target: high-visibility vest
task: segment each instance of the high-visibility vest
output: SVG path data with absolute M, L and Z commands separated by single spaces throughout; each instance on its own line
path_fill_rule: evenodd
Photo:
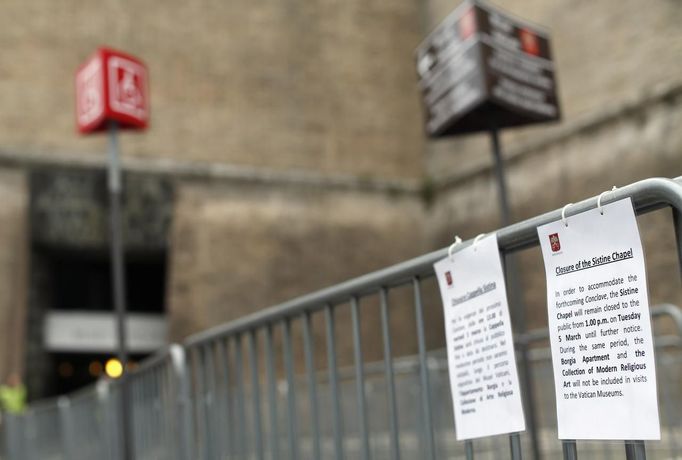
M 15 414 L 23 412 L 26 404 L 26 389 L 23 383 L 15 386 L 1 385 L 0 388 L 0 404 L 3 410 L 9 413 L 13 413 Z

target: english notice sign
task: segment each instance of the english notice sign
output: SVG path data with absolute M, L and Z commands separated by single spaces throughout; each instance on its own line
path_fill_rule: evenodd
M 499 128 L 558 120 L 560 115 L 549 36 L 545 30 L 500 10 L 481 0 L 467 0 L 460 5 L 420 44 L 415 53 L 419 85 L 425 110 L 425 126 L 428 136 L 435 138 L 456 134 L 490 130 L 492 122 Z
M 147 128 L 149 117 L 148 75 L 146 65 L 139 59 L 125 53 L 108 48 L 99 48 L 76 72 L 76 116 L 78 130 L 82 133 L 105 130 L 109 121 L 115 121 L 122 129 L 142 129 Z

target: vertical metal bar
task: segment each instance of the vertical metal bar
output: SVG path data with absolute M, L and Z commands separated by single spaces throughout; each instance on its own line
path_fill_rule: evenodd
M 147 387 L 147 398 L 149 406 L 148 417 L 148 448 L 149 452 L 154 452 L 154 450 L 156 439 L 157 427 L 158 427 L 156 418 L 158 393 L 156 391 L 156 381 L 155 383 L 156 366 L 153 366 L 146 371 Z
M 34 454 L 36 446 L 35 444 L 36 430 L 34 418 L 34 411 L 29 409 L 27 412 L 26 410 L 21 418 L 22 422 L 21 426 L 25 431 L 21 435 L 23 439 L 24 454 L 26 455 L 26 460 L 37 460 Z
M 678 261 L 681 272 L 682 270 L 682 213 L 674 208 L 672 208 L 673 220 L 675 234 L 676 238 L 677 248 Z
M 674 229 L 676 240 L 676 247 L 678 258 L 678 265 L 680 268 L 680 272 L 682 276 L 682 213 L 673 207 L 672 210 L 672 214 Z M 671 441 L 674 451 L 672 452 L 673 458 L 678 458 L 677 445 L 675 438 L 672 418 L 669 419 Z
M 603 443 L 602 452 L 604 460 L 609 460 L 612 458 L 610 446 L 607 442 L 605 442 Z
M 364 373 L 362 347 L 360 319 L 358 300 L 355 296 L 351 298 L 351 308 L 354 350 L 355 371 L 357 406 L 359 419 L 358 419 L 360 435 L 362 440 L 362 460 L 370 460 L 369 429 L 366 408 L 366 400 L 364 388 Z
M 152 428 L 152 423 L 151 419 L 153 408 L 153 403 L 150 385 L 150 373 L 147 372 L 140 375 L 140 381 L 142 385 L 142 403 L 144 408 L 143 415 L 143 427 L 144 445 L 146 452 L 150 451 Z
M 242 343 L 241 335 L 235 335 L 235 369 L 237 389 L 237 401 L 236 401 L 238 417 L 234 426 L 238 432 L 237 443 L 237 457 L 245 457 L 249 454 L 247 447 L 249 444 L 246 438 L 247 433 L 245 427 L 247 422 L 245 406 L 245 394 L 243 374 L 243 360 Z
M 490 439 L 493 440 L 493 446 L 492 446 L 494 450 L 492 451 L 495 452 L 502 451 L 503 449 L 503 443 L 500 442 L 500 436 L 494 436 Z
M 576 441 L 572 440 L 563 440 L 562 442 L 563 460 L 578 460 Z
M 125 264 L 122 225 L 121 194 L 122 187 L 118 140 L 118 126 L 116 122 L 110 121 L 108 127 L 109 131 L 108 166 L 108 186 L 110 205 L 110 222 L 112 291 L 117 320 L 118 356 L 124 369 L 128 361 L 126 327 L 126 299 Z M 126 371 L 121 377 L 121 415 L 122 455 L 124 460 L 133 460 L 132 438 L 129 415 L 130 407 Z
M 146 372 L 147 386 L 147 398 L 149 406 L 147 423 L 148 427 L 148 448 L 149 452 L 154 452 L 156 443 L 157 427 L 157 402 L 158 394 L 156 390 L 156 364 L 144 372 Z
M 644 441 L 638 440 L 632 441 L 625 441 L 626 460 L 646 460 L 646 453 Z
M 297 421 L 296 408 L 295 379 L 293 365 L 291 327 L 291 321 L 287 319 L 283 322 L 284 358 L 284 362 L 286 371 L 287 385 L 287 397 L 288 435 L 289 448 L 290 456 L 290 460 L 297 460 L 299 456 L 297 438 Z
M 147 453 L 146 457 L 152 452 L 153 430 L 154 430 L 153 423 L 153 414 L 154 406 L 152 382 L 152 374 L 151 370 L 147 370 L 140 376 L 143 384 L 143 402 L 145 406 L 144 418 L 145 436 L 145 446 Z
M 76 458 L 76 454 L 74 449 L 75 445 L 74 443 L 75 435 L 72 422 L 70 415 L 70 401 L 68 397 L 62 395 L 58 400 L 59 421 L 61 425 L 62 441 L 62 448 L 66 459 L 67 458 L 72 459 Z M 22 458 L 18 457 L 10 456 L 9 458 Z
M 24 437 L 25 433 L 24 424 L 24 415 L 16 415 L 7 413 L 3 415 L 4 428 L 3 429 L 5 436 L 6 454 L 8 459 L 23 459 L 27 458 L 25 448 Z
M 511 455 L 511 460 L 522 460 L 522 449 L 520 435 L 519 433 L 513 433 L 509 435 Z
M 270 426 L 270 433 L 271 455 L 272 460 L 279 460 L 279 447 L 278 424 L 277 398 L 276 379 L 276 375 L 274 370 L 273 347 L 273 331 L 272 327 L 269 323 L 266 329 L 265 347 L 266 351 L 266 374 L 268 389 L 268 395 Z
M 201 346 L 201 350 L 203 357 L 203 367 L 205 391 L 204 401 L 205 425 L 205 436 L 207 447 L 208 458 L 212 459 L 216 458 L 216 438 L 215 434 L 216 424 L 214 418 L 215 414 L 215 410 L 214 406 L 215 402 L 215 377 L 214 360 L 211 351 L 210 344 L 205 344 Z
M 157 425 L 157 436 L 156 443 L 161 449 L 165 457 L 171 459 L 175 458 L 178 454 L 174 448 L 174 438 L 170 436 L 169 426 L 171 422 L 173 414 L 170 410 L 170 385 L 169 376 L 171 361 L 170 363 L 170 355 L 166 360 L 159 365 L 155 370 L 155 381 L 157 396 L 157 420 L 154 421 Z
M 229 399 L 231 395 L 229 377 L 229 363 L 227 356 L 226 343 L 222 340 L 216 340 L 216 357 L 218 368 L 220 371 L 220 379 L 217 388 L 217 395 L 218 399 L 217 403 L 219 416 L 218 417 L 219 430 L 217 436 L 220 440 L 219 449 L 219 457 L 224 458 L 229 455 L 232 444 L 232 436 L 233 426 L 231 422 L 230 411 L 231 406 Z
M 400 460 L 399 430 L 398 423 L 398 412 L 397 408 L 395 386 L 392 353 L 392 349 L 390 327 L 390 317 L 388 309 L 388 296 L 387 289 L 382 287 L 380 291 L 380 303 L 382 330 L 384 354 L 384 361 L 385 375 L 387 386 L 388 419 L 390 432 L 390 445 L 391 459 L 396 460 Z
M 173 362 L 173 368 L 177 394 L 176 395 L 176 401 L 179 414 L 179 429 L 178 438 L 182 460 L 193 460 L 194 443 L 192 416 L 192 403 L 190 383 L 190 377 L 187 359 L 187 355 L 183 347 L 173 344 L 170 349 Z
M 343 443 L 343 420 L 341 410 L 341 393 L 339 384 L 336 354 L 334 307 L 331 305 L 326 305 L 325 310 L 325 319 L 327 346 L 328 368 L 330 387 L 330 394 L 332 406 L 333 418 L 332 416 L 334 438 L 335 460 L 341 460 L 344 458 Z
M 507 226 L 511 221 L 511 214 L 508 199 L 508 192 L 501 149 L 498 132 L 498 128 L 493 124 L 490 129 L 491 149 L 493 156 L 495 169 L 495 173 L 498 187 L 498 193 L 501 216 L 501 226 Z
M 196 421 L 198 441 L 200 449 L 199 455 L 199 459 L 208 459 L 208 454 L 206 436 L 206 424 L 204 396 L 205 386 L 202 362 L 202 355 L 200 346 L 192 348 L 192 359 L 195 381 L 195 397 Z
M 263 438 L 262 431 L 260 393 L 259 376 L 256 338 L 257 340 L 257 330 L 253 329 L 249 335 L 249 355 L 251 371 L 251 379 L 253 407 L 254 415 L 253 419 L 254 427 L 254 440 L 256 456 L 257 460 L 264 460 Z
M 145 396 L 144 380 L 142 375 L 138 375 L 131 378 L 129 375 L 130 388 L 134 395 L 132 401 L 136 402 L 132 409 L 139 408 L 137 413 L 133 413 L 132 421 L 139 420 L 139 424 L 135 427 L 135 431 L 139 433 L 138 437 L 139 441 L 139 445 L 134 445 L 133 455 L 136 457 L 140 457 L 144 458 L 146 447 L 145 443 L 146 439 L 145 435 L 146 433 L 147 424 L 145 419 L 146 415 Z
M 131 427 L 134 431 L 134 445 L 132 451 L 132 455 L 136 458 L 143 457 L 145 449 L 144 441 L 145 441 L 144 435 L 146 426 L 144 419 L 145 414 L 144 399 L 144 391 L 142 379 L 140 375 L 128 376 L 128 386 L 131 397 L 131 421 L 134 425 Z
M 308 385 L 308 391 L 311 414 L 311 420 L 313 439 L 313 458 L 318 459 L 322 458 L 321 452 L 317 392 L 317 388 L 315 372 L 314 355 L 314 342 L 312 338 L 312 320 L 310 312 L 305 312 L 303 318 L 303 329 L 304 347 L 306 366 Z
M 154 373 L 153 371 L 154 381 L 155 402 L 154 433 L 154 443 L 161 453 L 166 449 L 168 444 L 164 438 L 164 431 L 165 425 L 164 421 L 167 415 L 164 411 L 165 386 L 163 382 L 163 377 L 164 365 L 163 362 L 154 367 Z M 167 453 L 165 458 L 171 458 L 171 455 Z
M 430 405 L 431 401 L 428 363 L 426 353 L 426 348 L 424 330 L 423 312 L 420 288 L 420 281 L 418 277 L 414 277 L 412 281 L 414 294 L 415 313 L 417 333 L 419 359 L 422 409 L 424 423 L 423 427 L 426 451 L 423 457 L 429 460 L 435 460 L 436 456 L 432 417 Z
M 468 440 L 466 441 L 465 442 L 465 452 L 466 460 L 473 460 L 474 458 L 474 450 L 473 441 L 469 440 Z
M 197 433 L 199 437 L 201 449 L 201 456 L 198 458 L 209 459 L 209 437 L 207 436 L 208 426 L 206 426 L 206 377 L 204 373 L 203 356 L 201 345 L 194 348 L 194 373 L 196 380 L 196 406 L 197 413 L 196 417 Z
M 130 420 L 133 440 L 132 455 L 136 458 L 140 457 L 139 454 L 142 448 L 142 444 L 141 431 L 139 427 L 143 425 L 140 414 L 142 410 L 139 396 L 140 390 L 138 381 L 139 381 L 138 375 L 129 376 L 128 384 L 131 406 Z M 122 387 L 119 380 L 119 408 L 120 406 L 120 399 L 122 396 Z M 81 408 L 82 413 L 86 411 Z M 120 415 L 118 422 L 120 425 Z
M 520 373 L 519 377 L 522 388 L 521 396 L 524 404 L 527 426 L 534 460 L 542 460 L 537 429 L 537 422 L 536 407 L 534 399 L 534 385 L 532 377 L 531 362 L 529 358 L 528 345 L 527 341 L 520 341 L 516 346 L 521 356 L 521 360 L 519 368 Z M 525 307 L 520 295 L 521 290 L 518 276 L 519 272 L 514 255 L 500 252 L 508 293 L 512 318 L 517 334 L 522 334 L 526 331 Z
M 662 397 L 663 401 L 662 410 L 668 423 L 668 441 L 670 453 L 673 457 L 671 458 L 677 458 L 677 446 L 673 421 L 674 417 L 672 413 L 674 407 L 673 398 L 670 393 L 671 393 L 666 383 L 666 379 L 659 379 Z M 654 357 L 656 364 L 656 368 L 660 374 L 665 368 L 661 361 L 660 354 L 655 349 Z
M 114 458 L 119 459 L 122 455 L 121 451 L 122 435 L 120 432 L 120 411 L 117 409 L 121 406 L 122 391 L 121 386 L 119 381 L 112 381 L 110 384 L 113 397 L 109 405 L 110 421 L 111 430 L 115 432 L 111 439 L 115 442 L 114 446 Z M 131 421 L 131 429 L 134 425 L 134 417 Z M 131 418 L 134 412 L 134 406 L 131 409 Z M 136 447 L 133 443 L 133 449 Z
M 158 374 L 160 389 L 160 423 L 161 425 L 159 433 L 160 437 L 159 442 L 163 449 L 163 454 L 166 458 L 176 460 L 180 454 L 179 446 L 175 446 L 176 439 L 180 438 L 180 432 L 174 437 L 170 428 L 174 422 L 181 420 L 176 415 L 172 407 L 172 382 L 171 378 L 172 366 L 172 358 L 169 353 L 168 357 L 160 368 Z
M 527 432 L 529 433 L 532 452 L 534 460 L 541 460 L 542 457 L 539 444 L 539 437 L 537 431 L 537 420 L 536 405 L 534 399 L 535 394 L 531 368 L 531 362 L 529 358 L 528 344 L 524 342 L 519 345 L 521 356 L 521 367 L 522 388 L 526 391 L 522 391 L 522 397 L 525 403 L 526 411 Z M 506 276 L 509 284 L 509 288 L 515 292 L 512 296 L 516 298 L 512 304 L 517 306 L 517 317 L 516 332 L 522 334 L 525 330 L 525 321 L 524 306 L 518 298 L 517 290 L 519 285 L 515 274 L 509 279 L 511 272 L 518 273 L 512 259 L 508 259 L 512 263 L 506 265 Z
M 236 417 L 236 407 L 237 405 L 235 396 L 236 392 L 236 380 L 231 372 L 230 341 L 224 339 L 224 364 L 225 362 L 224 371 L 225 399 L 225 413 L 227 420 L 225 428 L 227 441 L 227 455 L 230 457 L 237 453 L 236 425 L 235 421 Z M 234 379 L 234 384 L 230 381 Z

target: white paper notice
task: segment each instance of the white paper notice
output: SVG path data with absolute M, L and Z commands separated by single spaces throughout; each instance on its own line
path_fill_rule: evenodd
M 434 266 L 443 300 L 449 373 L 455 418 L 457 440 L 462 440 L 526 430 L 520 393 L 506 291 L 496 235 L 492 235 L 479 241 L 475 247 L 469 246 L 438 262 Z
M 643 251 L 631 200 L 626 199 L 602 207 L 603 215 L 596 209 L 567 218 L 568 227 L 560 220 L 537 228 L 546 270 L 549 326 L 557 406 L 559 439 L 660 440 L 654 354 Z

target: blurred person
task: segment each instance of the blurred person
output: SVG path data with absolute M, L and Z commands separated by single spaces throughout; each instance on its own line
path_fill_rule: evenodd
M 25 385 L 23 384 L 19 375 L 14 371 L 7 379 L 5 384 L 0 386 L 0 406 L 4 412 L 15 414 L 18 414 L 24 411 L 26 404 L 26 397 L 27 393 Z

